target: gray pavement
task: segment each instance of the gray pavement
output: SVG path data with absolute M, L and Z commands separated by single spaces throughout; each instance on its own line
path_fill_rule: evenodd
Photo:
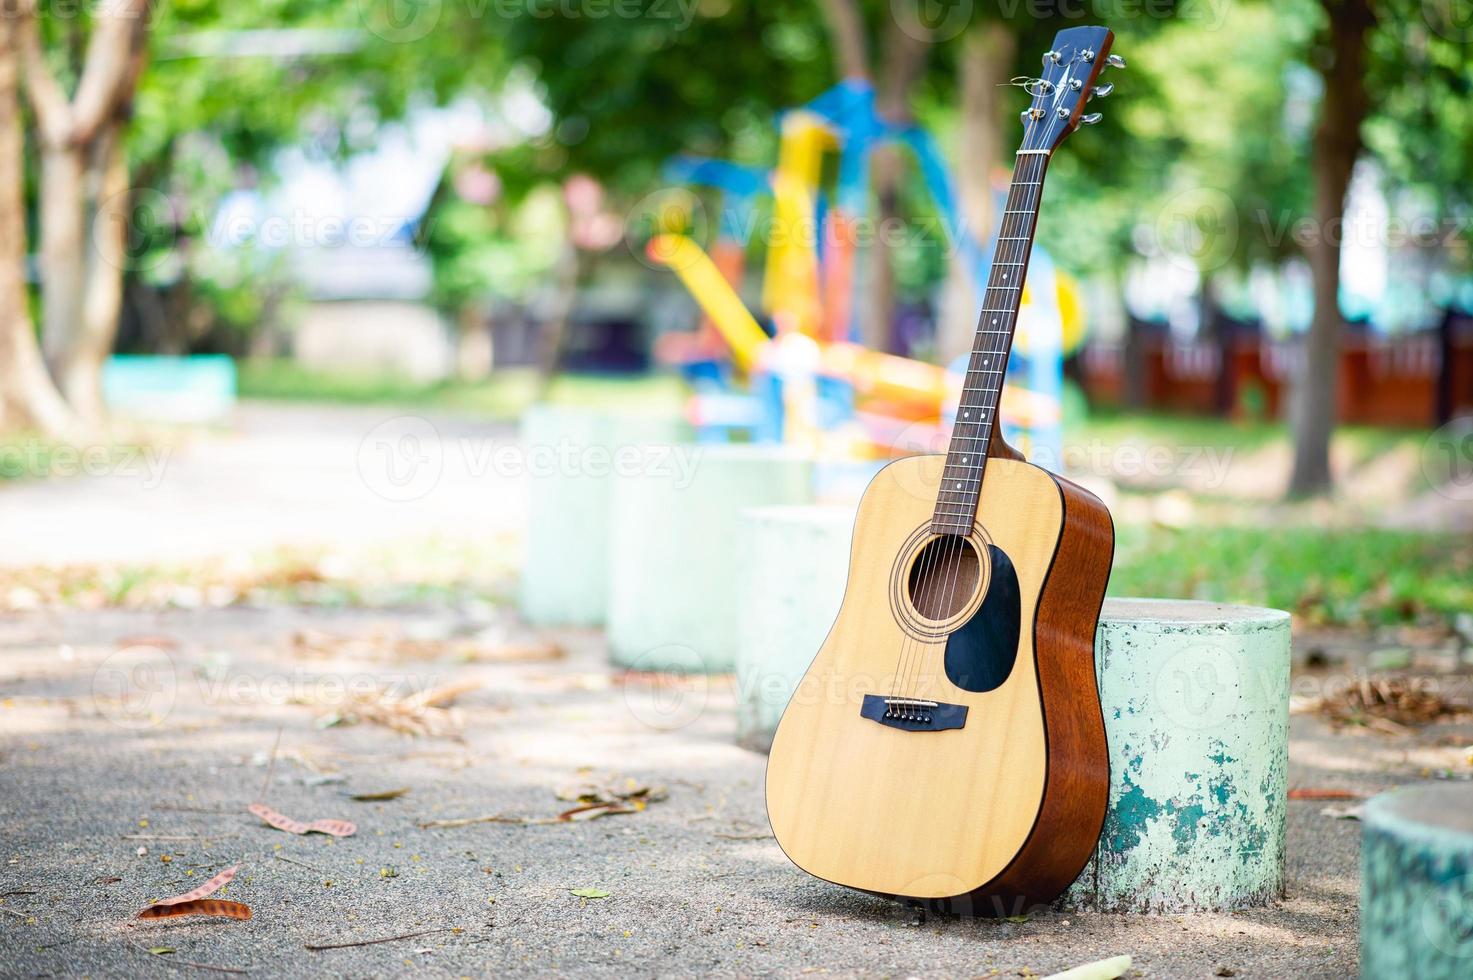
M 1355 973 L 1358 824 L 1322 815 L 1323 802 L 1291 802 L 1288 897 L 1273 909 L 1151 918 L 1042 911 L 1024 922 L 919 919 L 901 906 L 816 881 L 791 867 L 766 833 L 761 787 L 764 759 L 732 744 L 733 705 L 726 681 L 675 688 L 611 672 L 596 633 L 562 633 L 563 659 L 482 663 L 460 646 L 453 657 L 399 656 L 393 638 L 485 635 L 485 612 L 438 609 L 359 613 L 234 608 L 216 611 L 31 613 L 0 617 L 0 909 L 0 973 L 9 976 L 161 976 L 204 972 L 188 963 L 247 970 L 257 976 L 714 975 L 966 976 L 1044 974 L 1119 953 L 1135 957 L 1134 977 L 1329 977 Z M 1292 784 L 1376 789 L 1417 776 L 1442 751 L 1430 737 L 1421 756 L 1384 738 L 1333 735 L 1311 718 L 1295 717 Z M 373 723 L 321 727 L 354 680 L 396 678 L 415 690 L 474 680 L 481 686 L 458 700 L 458 733 L 412 737 Z M 546 818 L 574 805 L 557 797 L 560 786 L 624 776 L 669 792 L 642 812 L 560 825 L 487 823 L 425 829 L 429 821 L 488 815 Z M 235 862 L 242 872 L 224 896 L 253 906 L 252 922 L 197 918 L 142 923 L 131 917 L 153 899 L 178 894 Z M 331 816 L 358 822 L 353 838 L 295 837 L 262 825 L 244 809 L 260 795 L 269 771 L 268 802 L 304 821 Z M 147 643 L 168 656 L 151 676 L 116 673 Z M 387 943 L 315 952 L 305 946 L 376 939 L 432 929 L 447 930 Z M 388 802 L 354 802 L 347 795 L 409 786 L 410 793 Z M 584 887 L 607 891 L 607 899 L 576 898 Z

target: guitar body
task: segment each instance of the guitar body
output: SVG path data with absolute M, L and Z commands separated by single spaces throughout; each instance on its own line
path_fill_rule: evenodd
M 1113 555 L 1113 526 L 1104 505 L 1090 493 L 1036 466 L 995 452 L 987 466 L 971 535 L 939 537 L 931 527 L 945 457 L 921 456 L 894 461 L 873 478 L 856 517 L 846 594 L 833 627 L 783 715 L 772 745 L 766 779 L 768 814 L 777 841 L 793 863 L 819 878 L 869 892 L 924 901 L 934 909 L 1009 915 L 1058 896 L 1083 869 L 1099 837 L 1108 792 L 1108 759 L 1093 659 L 1095 630 Z

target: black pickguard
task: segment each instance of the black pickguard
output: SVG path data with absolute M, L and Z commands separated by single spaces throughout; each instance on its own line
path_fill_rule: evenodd
M 1020 632 L 1020 592 L 1016 572 L 1010 558 L 996 545 L 988 545 L 991 562 L 991 578 L 987 594 L 979 608 L 969 620 L 948 637 L 944 659 L 945 672 L 951 683 L 964 690 L 979 693 L 994 690 L 1004 682 L 1012 671 L 1017 655 Z

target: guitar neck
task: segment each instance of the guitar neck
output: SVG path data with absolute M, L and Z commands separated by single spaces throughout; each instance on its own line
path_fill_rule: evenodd
M 1021 150 L 1018 154 L 995 248 L 983 306 L 957 410 L 932 523 L 933 531 L 942 534 L 969 534 L 977 511 L 988 447 L 994 431 L 1034 235 L 1049 152 L 1040 150 Z

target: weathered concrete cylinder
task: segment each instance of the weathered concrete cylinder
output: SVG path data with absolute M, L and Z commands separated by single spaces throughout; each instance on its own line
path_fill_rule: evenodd
M 739 616 L 735 580 L 739 514 L 752 507 L 801 504 L 812 500 L 812 463 L 802 454 L 780 446 L 675 446 L 687 454 L 685 470 L 675 475 L 652 473 L 618 481 L 614 486 L 608 557 L 609 596 L 608 637 L 612 659 L 617 665 L 633 669 L 687 672 L 730 672 L 735 666 Z
M 521 438 L 530 480 L 529 518 L 519 604 L 524 618 L 536 625 L 600 625 L 605 621 L 608 593 L 608 547 L 612 488 L 615 483 L 653 468 L 662 454 L 673 465 L 670 448 L 688 438 L 688 426 L 675 415 L 615 413 L 588 408 L 538 405 L 528 409 L 522 417 Z
M 1376 796 L 1367 803 L 1363 814 L 1362 875 L 1360 914 L 1360 959 L 1362 977 L 1414 977 L 1420 980 L 1462 980 L 1473 975 L 1473 788 L 1463 782 L 1406 787 Z
M 1106 601 L 1096 639 L 1096 662 L 1111 762 L 1111 789 L 1104 829 L 1094 857 L 1063 900 L 1065 905 L 1089 910 L 1162 913 L 1234 909 L 1268 904 L 1284 894 L 1290 632 L 1289 614 L 1278 610 L 1190 601 L 1123 599 Z
M 818 505 L 751 509 L 742 513 L 739 526 L 736 581 L 738 608 L 742 610 L 737 629 L 736 678 L 738 695 L 737 735 L 740 745 L 759 751 L 767 752 L 781 714 L 836 617 L 843 596 L 855 513 L 855 507 Z

